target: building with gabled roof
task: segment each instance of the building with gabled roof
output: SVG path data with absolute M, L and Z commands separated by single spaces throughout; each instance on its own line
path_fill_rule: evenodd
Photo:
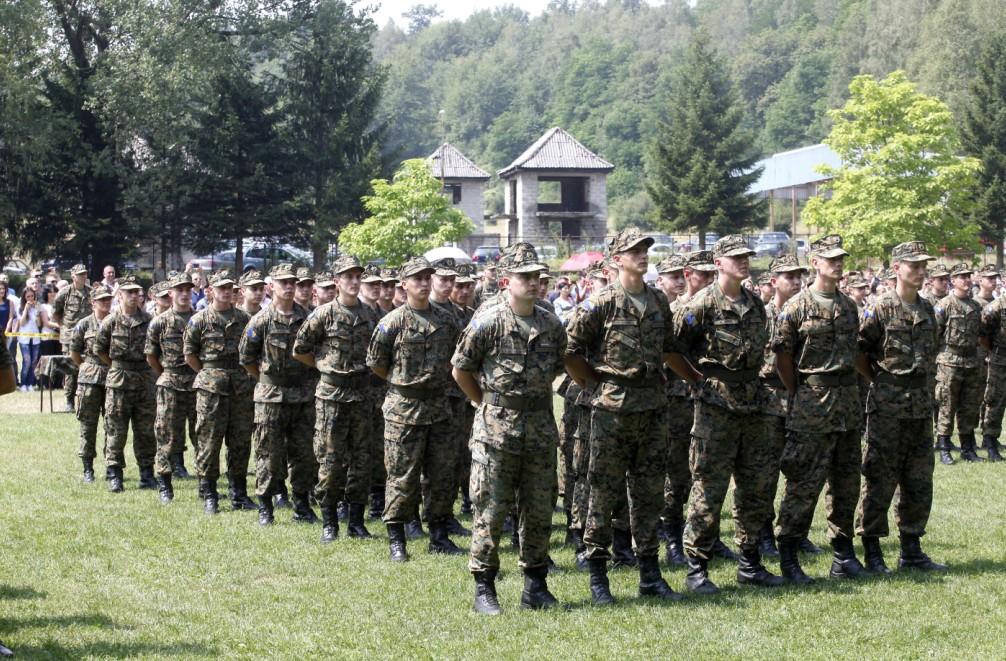
M 486 184 L 492 176 L 479 167 L 454 146 L 446 142 L 427 158 L 432 175 L 441 181 L 445 194 L 455 207 L 470 218 L 475 226 L 475 231 L 461 247 L 468 252 L 474 247 L 466 244 L 480 244 L 485 231 L 484 196 Z
M 591 151 L 560 127 L 552 127 L 510 164 L 497 173 L 504 184 L 504 212 L 500 218 L 508 222 L 506 234 L 509 243 L 527 241 L 538 244 L 557 237 L 568 240 L 576 247 L 603 243 L 606 232 L 607 214 L 606 178 L 615 166 Z

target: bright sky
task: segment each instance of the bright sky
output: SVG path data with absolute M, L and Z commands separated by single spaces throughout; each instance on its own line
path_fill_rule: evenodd
M 508 4 L 515 5 L 526 11 L 532 16 L 540 14 L 548 4 L 548 0 L 361 0 L 360 5 L 373 4 L 381 4 L 374 16 L 375 21 L 379 28 L 390 18 L 403 28 L 408 24 L 400 15 L 416 4 L 434 4 L 443 14 L 443 19 L 464 19 L 474 12 Z

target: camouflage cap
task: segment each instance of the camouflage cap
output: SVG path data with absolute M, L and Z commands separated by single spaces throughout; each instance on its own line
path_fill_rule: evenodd
M 527 243 L 520 243 L 515 246 L 514 251 L 508 257 L 508 264 L 505 270 L 510 273 L 531 273 L 547 271 L 547 266 L 539 262 L 538 256 L 536 251 L 532 245 Z
M 811 243 L 809 252 L 812 257 L 818 257 L 826 259 L 830 259 L 849 255 L 849 253 L 843 249 L 843 241 L 841 236 L 835 234 L 822 237 Z
M 170 281 L 162 281 L 155 284 L 151 287 L 151 294 L 155 297 L 161 297 L 168 296 L 171 292 Z
M 889 280 L 893 280 L 897 277 L 893 270 L 894 269 L 884 269 L 878 276 L 880 280 L 884 281 Z
M 399 274 L 396 269 L 386 268 L 382 268 L 380 272 L 381 274 L 381 279 L 383 283 L 394 283 L 399 281 Z
M 979 275 L 982 277 L 999 277 L 1000 274 L 997 268 L 992 264 L 985 264 L 979 271 Z
M 927 274 L 928 278 L 937 278 L 949 276 L 950 272 L 946 266 L 942 262 L 938 262 L 928 269 Z
M 119 290 L 142 290 L 143 288 L 137 281 L 136 277 L 132 274 L 126 274 L 117 279 Z
M 670 255 L 661 260 L 656 266 L 656 270 L 658 274 L 675 272 L 683 270 L 687 262 L 687 259 L 685 255 Z
M 963 275 L 967 275 L 970 276 L 974 271 L 970 264 L 963 262 L 959 262 L 961 263 L 956 264 L 950 269 L 949 274 L 952 277 Z
M 865 287 L 869 287 L 870 283 L 865 280 L 861 275 L 856 275 L 849 278 L 847 282 L 848 287 L 856 288 Z
M 652 237 L 645 236 L 639 228 L 635 227 L 627 227 L 616 234 L 608 243 L 608 250 L 609 254 L 615 254 L 627 251 L 641 244 L 645 244 L 648 249 L 656 240 Z
M 806 272 L 808 269 L 800 264 L 797 255 L 785 254 L 777 257 L 772 260 L 769 267 L 769 273 L 774 274 L 787 272 L 802 271 Z
M 297 274 L 294 267 L 291 263 L 281 263 L 274 266 L 270 271 L 269 276 L 273 281 L 280 280 L 297 280 Z
M 845 272 L 845 276 L 846 280 L 850 280 L 858 277 L 862 277 L 862 273 L 857 270 L 850 270 Z
M 771 285 L 771 281 L 773 276 L 773 272 L 766 271 L 759 275 L 756 281 L 758 285 Z
M 194 286 L 194 284 L 190 273 L 183 271 L 181 272 L 176 272 L 169 274 L 168 282 L 168 286 L 172 288 L 189 286 L 190 287 Z
M 360 260 L 356 256 L 349 254 L 344 254 L 337 257 L 333 264 L 332 272 L 336 275 L 357 269 L 363 271 L 365 270 Z
M 596 260 L 589 265 L 587 271 L 587 277 L 590 278 L 606 279 L 606 276 L 604 272 L 605 266 L 605 260 Z
M 237 283 L 230 270 L 222 269 L 210 275 L 208 282 L 209 281 L 210 286 L 218 286 L 233 285 Z
M 361 282 L 366 283 L 378 283 L 382 282 L 381 269 L 376 263 L 369 263 L 364 266 L 364 271 Z
M 434 261 L 430 264 L 435 268 L 435 274 L 442 277 L 456 277 L 456 260 L 451 257 L 444 257 Z
M 551 279 L 552 275 L 549 273 L 547 269 L 541 272 L 540 271 L 539 278 L 541 280 L 546 280 Z
M 717 269 L 713 261 L 713 251 L 705 250 L 691 252 L 686 255 L 686 268 L 694 271 L 707 272 L 717 271 Z
M 892 251 L 892 262 L 908 262 L 929 261 L 935 259 L 927 254 L 925 244 L 921 241 L 911 241 L 898 244 Z
M 301 284 L 309 282 L 314 283 L 315 281 L 315 277 L 307 267 L 300 267 L 296 271 L 297 284 Z
M 331 271 L 322 271 L 318 273 L 314 284 L 318 287 L 323 288 L 331 287 L 336 285 L 336 277 Z
M 86 274 L 88 271 L 87 267 L 83 264 L 78 263 L 69 270 L 72 275 L 81 274 Z
M 475 264 L 458 264 L 454 270 L 457 271 L 458 277 L 454 279 L 454 283 L 463 285 L 471 282 L 475 282 Z
M 251 269 L 242 274 L 239 280 L 239 283 L 242 288 L 248 287 L 248 288 L 266 284 L 259 270 Z
M 713 254 L 714 258 L 727 257 L 738 257 L 756 255 L 755 251 L 750 248 L 744 238 L 740 235 L 726 235 L 715 242 L 713 249 Z
M 425 273 L 433 273 L 436 269 L 424 257 L 420 256 L 411 259 L 401 266 L 400 271 L 400 276 L 402 279 L 416 276 Z
M 89 297 L 91 301 L 95 301 L 107 298 L 112 298 L 112 294 L 103 286 L 98 286 L 100 287 L 91 288 L 89 292 Z

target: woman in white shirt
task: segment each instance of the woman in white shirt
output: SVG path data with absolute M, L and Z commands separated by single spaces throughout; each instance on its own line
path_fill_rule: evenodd
M 21 390 L 26 392 L 37 385 L 35 370 L 40 354 L 41 346 L 41 337 L 31 337 L 30 334 L 40 334 L 44 329 L 48 330 L 49 322 L 48 314 L 38 300 L 36 291 L 30 287 L 26 287 L 22 296 L 16 331 L 19 335 L 18 339 L 21 355 Z M 20 336 L 27 333 L 28 337 Z

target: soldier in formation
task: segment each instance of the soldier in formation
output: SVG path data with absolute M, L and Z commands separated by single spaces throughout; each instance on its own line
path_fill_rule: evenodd
M 83 264 L 78 264 L 71 268 L 71 282 L 69 286 L 60 291 L 54 301 L 52 314 L 53 320 L 60 325 L 60 341 L 63 354 L 69 356 L 71 337 L 73 330 L 79 321 L 91 314 L 91 309 L 88 285 L 88 270 Z M 74 402 L 77 392 L 77 380 L 76 367 L 70 370 L 64 379 L 64 388 L 66 400 L 65 412 L 70 412 L 74 410 Z
M 89 484 L 94 482 L 93 462 L 96 455 L 96 440 L 99 418 L 103 416 L 105 396 L 105 383 L 108 367 L 100 358 L 95 349 L 95 342 L 102 323 L 111 311 L 112 295 L 103 288 L 90 289 L 89 297 L 92 313 L 77 323 L 72 331 L 69 347 L 69 355 L 78 368 L 76 403 L 76 415 L 80 428 L 78 455 L 83 461 L 83 481 Z

